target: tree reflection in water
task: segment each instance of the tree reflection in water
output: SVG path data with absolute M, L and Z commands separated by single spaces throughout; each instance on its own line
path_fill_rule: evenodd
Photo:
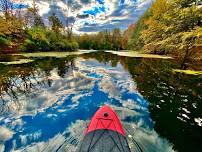
M 165 144 L 168 151 L 172 149 L 167 142 L 164 142 L 159 136 L 169 140 L 169 142 L 173 144 L 173 148 L 179 152 L 198 151 L 202 151 L 202 142 L 201 138 L 202 132 L 201 122 L 202 114 L 202 84 L 202 77 L 173 73 L 171 69 L 178 69 L 178 64 L 171 60 L 122 57 L 108 53 L 99 52 L 76 56 L 71 56 L 64 58 L 55 58 L 51 57 L 41 58 L 34 58 L 35 61 L 27 64 L 6 66 L 0 64 L 0 110 L 1 114 L 0 125 L 3 125 L 16 131 L 15 135 L 5 143 L 5 152 L 14 147 L 9 147 L 15 140 L 16 144 L 15 149 L 25 147 L 35 142 L 46 142 L 56 138 L 59 139 L 57 144 L 61 143 L 69 134 L 68 129 L 72 129 L 70 124 L 79 119 L 88 120 L 100 105 L 107 103 L 114 107 L 124 123 L 137 128 L 130 131 L 135 133 L 132 135 L 137 138 L 146 151 L 152 151 L 166 149 Z M 21 118 L 26 124 L 22 124 L 20 129 L 18 125 L 14 125 L 15 120 Z M 22 140 L 26 136 L 27 140 L 23 146 Z M 34 138 L 28 137 L 28 135 L 34 134 Z M 155 138 L 153 144 L 150 142 Z M 6 120 L 10 118 L 12 122 Z M 33 130 L 37 128 L 41 130 Z M 130 92 L 130 86 L 132 91 Z M 159 146 L 160 142 L 162 146 Z M 145 98 L 144 100 L 141 95 Z M 160 147 L 152 146 L 155 145 Z
M 39 90 L 42 88 L 47 87 L 51 87 L 52 81 L 49 77 L 50 77 L 50 73 L 53 69 L 57 69 L 58 73 L 59 76 L 64 77 L 67 72 L 68 72 L 72 73 L 75 68 L 74 63 L 74 57 L 69 57 L 60 59 L 52 58 L 48 58 L 38 59 L 33 63 L 18 65 L 7 66 L 3 65 L 0 64 L 0 97 L 1 100 L 0 105 L 0 113 L 3 114 L 13 110 L 8 106 L 12 103 L 13 104 L 15 104 L 14 108 L 20 109 L 21 105 L 20 98 L 24 97 L 25 98 L 29 98 L 30 94 L 34 91 Z
M 187 152 L 192 151 L 202 151 L 202 142 L 201 138 L 202 132 L 202 84 L 202 76 L 193 76 L 171 72 L 173 68 L 179 68 L 177 64 L 173 61 L 158 59 L 148 59 L 140 58 L 142 59 L 123 57 L 119 57 L 115 55 L 103 54 L 93 54 L 89 57 L 95 58 L 101 62 L 106 63 L 111 63 L 112 66 L 117 66 L 118 63 L 121 63 L 125 69 L 129 71 L 133 79 L 137 84 L 137 88 L 142 95 L 149 101 L 149 109 L 151 117 L 154 122 L 154 129 L 163 137 L 167 138 L 172 143 L 177 151 Z M 199 121 L 195 120 L 199 119 Z

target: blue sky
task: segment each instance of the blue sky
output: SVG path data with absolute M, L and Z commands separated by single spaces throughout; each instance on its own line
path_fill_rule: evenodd
M 146 10 L 151 4 L 153 0 L 36 0 L 40 15 L 43 17 L 45 23 L 48 24 L 48 17 L 51 13 L 55 12 L 63 22 L 64 24 L 67 17 L 67 7 L 66 2 L 68 1 L 69 5 L 71 6 L 71 10 L 69 12 L 69 17 L 71 21 L 76 21 L 74 27 L 74 31 L 78 33 L 92 33 L 100 31 L 107 29 L 107 30 L 111 30 L 114 28 L 119 28 L 123 30 L 127 28 L 129 24 L 133 23 L 138 20 L 138 19 Z M 23 0 L 23 5 L 15 4 L 15 6 L 26 7 L 26 5 L 31 6 L 33 0 Z M 20 1 L 16 0 L 14 1 Z

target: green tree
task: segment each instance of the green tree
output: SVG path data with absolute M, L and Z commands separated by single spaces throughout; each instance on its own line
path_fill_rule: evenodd
M 41 27 L 45 27 L 42 17 L 39 15 L 38 8 L 37 8 L 35 0 L 33 0 L 33 2 L 32 7 L 30 7 L 28 8 L 26 13 L 25 14 L 25 25 L 28 29 L 28 27 L 32 27 L 36 26 L 35 27 L 39 26 Z
M 150 12 L 148 9 L 138 21 L 137 20 L 136 26 L 135 26 L 130 38 L 128 38 L 128 43 L 127 45 L 129 49 L 138 50 L 142 49 L 144 45 L 144 42 L 141 37 L 141 33 L 146 27 L 145 21 L 151 16 L 150 13 Z
M 63 28 L 63 25 L 59 18 L 57 17 L 55 13 L 54 13 L 50 16 L 49 16 L 48 20 L 49 18 L 49 22 L 53 31 L 57 33 L 59 33 L 61 28 Z
M 44 27 L 45 26 L 42 18 L 40 17 L 42 16 L 36 15 L 34 18 L 34 26 L 39 26 Z
M 119 28 L 115 28 L 112 33 L 112 37 L 113 49 L 116 50 L 120 50 L 121 49 L 122 37 L 121 32 Z
M 197 32 L 199 32 L 202 25 L 202 8 L 197 5 L 199 1 L 193 0 L 195 1 L 189 0 L 156 0 L 140 19 L 137 23 L 135 28 L 134 33 L 128 42 L 129 42 L 130 46 L 134 47 L 139 46 L 138 48 L 142 47 L 145 52 L 152 53 L 165 54 L 170 53 L 175 54 L 182 55 L 182 58 L 188 58 L 185 56 L 189 56 L 191 51 L 197 44 L 198 47 L 198 42 L 201 38 Z M 191 35 L 188 39 L 186 35 Z
M 123 45 L 122 40 L 123 40 L 123 36 L 120 29 L 116 28 L 111 32 L 107 30 L 101 31 L 95 34 L 86 34 L 79 36 L 77 40 L 78 40 L 80 48 L 81 49 L 87 49 L 104 50 L 118 50 L 123 49 Z
M 182 7 L 189 7 L 194 4 L 196 5 L 198 2 L 201 2 L 201 0 L 174 0 L 175 2 L 176 3 Z

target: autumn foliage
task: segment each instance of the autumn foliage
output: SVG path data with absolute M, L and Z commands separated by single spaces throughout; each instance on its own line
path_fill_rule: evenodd
M 128 44 L 129 48 L 135 50 L 142 50 L 147 53 L 164 54 L 173 54 L 183 56 L 191 56 L 193 48 L 202 46 L 202 11 L 201 0 L 156 0 L 152 5 L 139 20 L 134 28 L 132 35 L 129 39 Z

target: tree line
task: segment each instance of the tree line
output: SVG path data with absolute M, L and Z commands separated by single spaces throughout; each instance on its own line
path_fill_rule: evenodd
M 78 49 L 78 44 L 72 34 L 72 28 L 67 26 L 73 26 L 69 24 L 64 26 L 55 13 L 50 14 L 48 18 L 49 23 L 50 27 L 45 26 L 42 18 L 39 14 L 38 8 L 34 0 L 32 6 L 27 8 L 26 11 L 21 9 L 22 8 L 15 9 L 13 3 L 9 0 L 0 0 L 0 9 L 2 13 L 0 17 L 0 43 L 1 45 L 0 50 L 5 51 L 16 51 L 16 50 L 32 52 L 37 51 L 63 51 L 67 50 L 70 51 Z
M 137 22 L 133 28 L 130 28 L 126 31 L 130 31 L 133 33 L 129 37 L 127 43 L 129 48 L 135 50 L 141 50 L 146 53 L 165 54 L 172 54 L 182 56 L 185 60 L 197 51 L 201 50 L 202 46 L 202 0 L 156 0 L 152 5 Z
M 146 53 L 165 54 L 172 54 L 180 56 L 187 60 L 191 56 L 200 49 L 202 48 L 202 5 L 201 7 L 202 0 L 156 0 L 152 5 L 136 23 L 129 26 L 127 30 L 123 33 L 118 27 L 111 31 L 104 30 L 98 33 L 77 35 L 73 33 L 73 30 L 75 21 L 69 22 L 70 5 L 67 1 L 67 9 L 65 26 L 55 13 L 50 14 L 48 18 L 49 24 L 48 28 L 44 23 L 42 18 L 39 14 L 38 8 L 34 0 L 32 6 L 27 8 L 26 11 L 21 9 L 14 9 L 13 3 L 9 0 L 0 0 L 0 8 L 1 12 L 0 19 L 0 51 L 18 50 L 27 52 L 42 51 L 70 51 L 80 49 L 113 50 L 131 49 L 134 50 L 141 50 Z
M 95 49 L 99 50 L 108 49 L 119 50 L 124 48 L 122 42 L 122 34 L 120 29 L 116 28 L 111 32 L 107 31 L 100 32 L 96 34 L 91 34 L 77 35 L 73 33 L 73 30 L 75 21 L 71 22 L 69 20 L 70 5 L 67 1 L 67 10 L 65 16 L 66 17 L 65 26 L 55 13 L 50 14 L 48 18 L 49 26 L 46 26 L 43 21 L 43 18 L 39 15 L 39 11 L 37 6 L 35 0 L 33 0 L 32 6 L 22 10 L 21 7 L 17 9 L 14 8 L 14 4 L 9 0 L 0 0 L 0 8 L 1 12 L 0 19 L 0 51 L 8 52 L 19 51 L 31 52 L 40 51 L 70 51 L 79 49 Z
M 105 30 L 95 34 L 84 34 L 80 36 L 79 35 L 77 40 L 78 40 L 80 48 L 83 49 L 87 49 L 104 50 L 122 50 L 126 48 L 125 44 L 123 42 L 123 35 L 120 29 L 118 28 L 116 28 L 111 31 L 109 31 Z

